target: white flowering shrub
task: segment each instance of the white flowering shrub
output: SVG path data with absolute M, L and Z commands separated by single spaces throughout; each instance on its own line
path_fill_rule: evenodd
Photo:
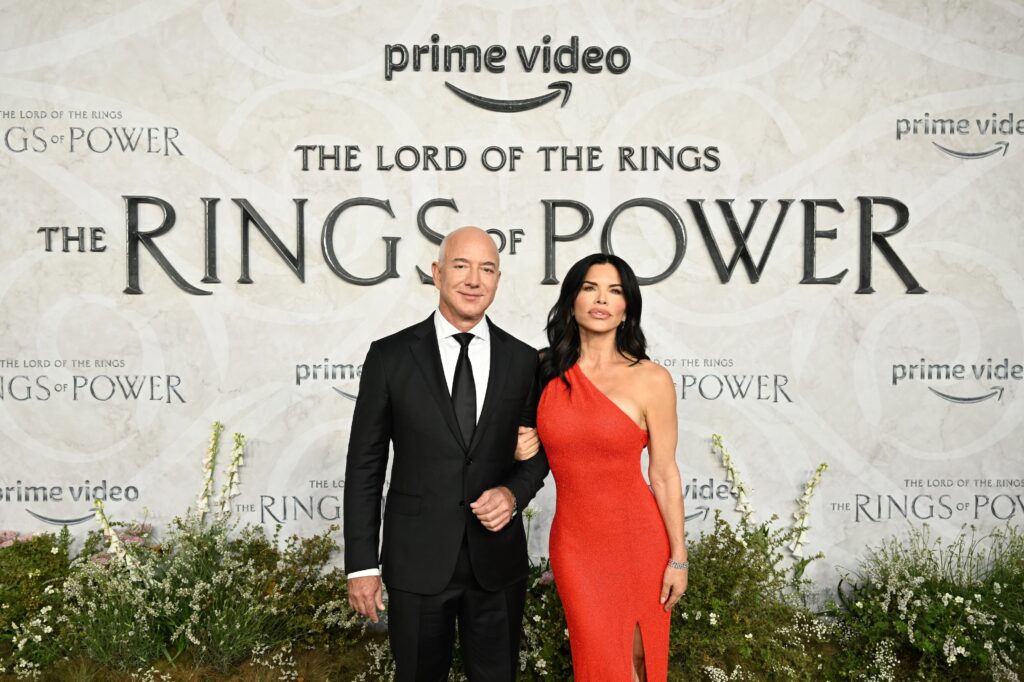
M 54 619 L 61 625 L 62 637 L 69 650 L 76 651 L 93 661 L 118 670 L 134 670 L 146 666 L 164 653 L 164 645 L 160 625 L 161 610 L 154 600 L 149 580 L 152 568 L 149 563 L 131 568 L 121 562 L 113 561 L 105 565 L 93 561 L 88 557 L 79 557 L 72 565 L 70 574 L 63 587 L 64 603 Z
M 557 592 L 549 562 L 545 559 L 531 566 L 528 584 L 521 644 L 519 680 L 530 681 L 546 680 L 557 681 L 570 679 L 572 672 L 571 655 L 565 614 Z
M 30 671 L 45 668 L 64 654 L 53 621 L 53 610 L 62 603 L 60 588 L 69 571 L 70 534 L 65 527 L 59 535 L 49 534 L 28 535 L 10 531 L 0 531 L 0 674 L 20 663 L 19 670 Z
M 12 672 L 21 677 L 36 677 L 65 657 L 77 657 L 106 670 L 115 670 L 139 678 L 158 679 L 163 674 L 152 666 L 158 660 L 172 665 L 180 659 L 192 668 L 225 671 L 247 661 L 259 669 L 272 668 L 279 679 L 299 679 L 292 651 L 316 647 L 327 650 L 350 646 L 362 637 L 362 621 L 348 605 L 344 573 L 329 563 L 339 548 L 331 536 L 339 529 L 334 525 L 318 536 L 280 541 L 276 534 L 269 539 L 259 525 L 240 528 L 230 513 L 230 499 L 237 495 L 245 440 L 237 433 L 215 512 L 209 509 L 221 429 L 217 423 L 205 457 L 203 480 L 195 509 L 174 520 L 159 544 L 147 524 L 111 522 L 101 502 L 95 508 L 101 530 L 90 535 L 75 560 L 67 563 L 69 535 L 65 532 L 59 541 L 48 535 L 55 561 L 64 556 L 66 571 L 49 576 L 51 584 L 38 587 L 47 600 L 39 600 L 5 631 L 0 639 L 1 672 Z M 0 598 L 5 594 L 6 576 L 0 576 Z M 33 570 L 18 580 L 32 584 Z M 67 673 L 57 673 L 54 679 L 66 679 Z M 0 554 L 0 568 L 9 555 Z
M 963 675 L 983 674 L 985 679 L 1017 681 L 1024 662 L 1024 536 L 1012 525 L 979 537 L 973 529 L 965 529 L 948 543 L 932 535 L 928 526 L 910 527 L 907 538 L 892 538 L 868 552 L 857 571 L 845 575 L 841 598 L 844 609 L 841 615 L 853 633 L 853 644 L 845 654 L 854 668 L 860 651 L 874 652 L 870 668 L 881 670 L 874 679 L 902 679 L 900 675 L 923 675 L 927 679 L 959 679 Z M 885 659 L 886 666 L 877 665 L 878 659 Z
M 671 658 L 670 680 L 821 680 L 826 661 L 821 655 L 823 645 L 834 633 L 833 625 L 808 611 L 805 601 L 807 583 L 802 576 L 807 565 L 822 555 L 804 553 L 804 542 L 809 523 L 810 500 L 827 466 L 822 464 L 811 475 L 797 503 L 791 526 L 783 526 L 775 514 L 762 523 L 755 522 L 751 488 L 743 481 L 737 461 L 726 449 L 723 437 L 715 433 L 711 438 L 712 451 L 720 460 L 737 502 L 738 521 L 731 523 L 717 510 L 712 530 L 689 542 L 689 590 L 675 608 L 670 643 Z
M 218 478 L 217 459 L 222 428 L 218 423 L 208 444 L 196 505 L 157 536 L 149 524 L 112 521 L 101 503 L 95 510 L 99 525 L 72 560 L 70 533 L 33 535 L 0 531 L 0 679 L 76 680 L 352 680 L 384 682 L 394 679 L 394 662 L 385 636 L 365 629 L 366 621 L 348 605 L 344 573 L 332 565 L 337 527 L 310 538 L 267 536 L 260 526 L 239 528 L 230 511 L 244 461 L 244 437 L 235 433 L 230 460 Z M 926 526 L 869 550 L 858 568 L 842 577 L 839 603 L 820 615 L 806 608 L 804 568 L 821 555 L 806 551 L 812 497 L 826 466 L 811 472 L 787 527 L 776 516 L 756 522 L 752 488 L 742 481 L 739 464 L 717 434 L 711 442 L 733 488 L 738 518 L 733 524 L 716 512 L 713 529 L 690 542 L 690 588 L 672 616 L 669 679 L 675 682 L 754 680 L 817 682 L 899 682 L 915 680 L 1019 682 L 1024 660 L 1024 536 L 1012 525 L 982 537 L 966 529 L 950 543 L 933 538 Z M 572 669 L 565 617 L 547 560 L 530 563 L 517 679 L 526 682 L 571 680 Z M 448 682 L 465 682 L 457 643 Z M 537 509 L 524 509 L 529 534 Z

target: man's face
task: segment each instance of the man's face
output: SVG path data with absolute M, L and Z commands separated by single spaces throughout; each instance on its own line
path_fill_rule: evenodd
M 493 241 L 487 233 L 477 228 L 464 228 L 450 235 L 446 243 L 444 261 L 432 263 L 432 271 L 434 282 L 440 293 L 439 307 L 443 315 L 459 329 L 467 330 L 481 320 L 494 298 L 500 276 L 498 253 Z

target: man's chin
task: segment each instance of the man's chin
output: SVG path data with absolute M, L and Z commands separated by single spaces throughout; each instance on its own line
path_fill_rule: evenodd
M 487 305 L 482 305 L 460 307 L 455 311 L 459 316 L 461 318 L 467 320 L 479 320 L 486 313 Z

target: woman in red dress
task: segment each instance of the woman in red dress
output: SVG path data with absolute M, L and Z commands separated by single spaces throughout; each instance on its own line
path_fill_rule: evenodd
M 550 557 L 556 585 L 566 614 L 576 682 L 663 682 L 667 676 L 670 610 L 687 589 L 688 569 L 680 475 L 675 460 L 677 429 L 674 386 L 669 371 L 649 360 L 640 321 L 642 304 L 637 279 L 627 263 L 614 255 L 594 254 L 574 264 L 564 279 L 558 301 L 548 316 L 547 334 L 550 345 L 541 359 L 543 393 L 538 407 L 536 431 L 522 429 L 517 457 L 524 459 L 537 451 L 537 436 L 545 450 L 556 485 L 556 511 L 550 534 Z M 649 449 L 649 487 L 640 470 L 642 448 Z

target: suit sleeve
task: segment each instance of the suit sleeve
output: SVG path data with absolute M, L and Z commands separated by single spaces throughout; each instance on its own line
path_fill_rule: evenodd
M 508 487 L 514 494 L 520 512 L 527 506 L 542 486 L 543 482 L 549 471 L 546 455 L 542 445 L 537 454 L 529 460 L 516 462 L 511 477 L 502 484 Z M 530 365 L 533 373 L 533 379 L 530 392 L 524 404 L 520 420 L 520 425 L 536 428 L 537 421 L 536 416 L 541 390 L 541 381 L 535 361 Z
M 367 569 L 377 569 L 379 565 L 379 539 L 381 520 L 381 503 L 389 453 L 392 427 L 391 403 L 381 353 L 375 342 L 369 348 L 360 378 L 359 391 L 354 411 L 346 462 L 343 508 L 345 570 L 349 573 Z

